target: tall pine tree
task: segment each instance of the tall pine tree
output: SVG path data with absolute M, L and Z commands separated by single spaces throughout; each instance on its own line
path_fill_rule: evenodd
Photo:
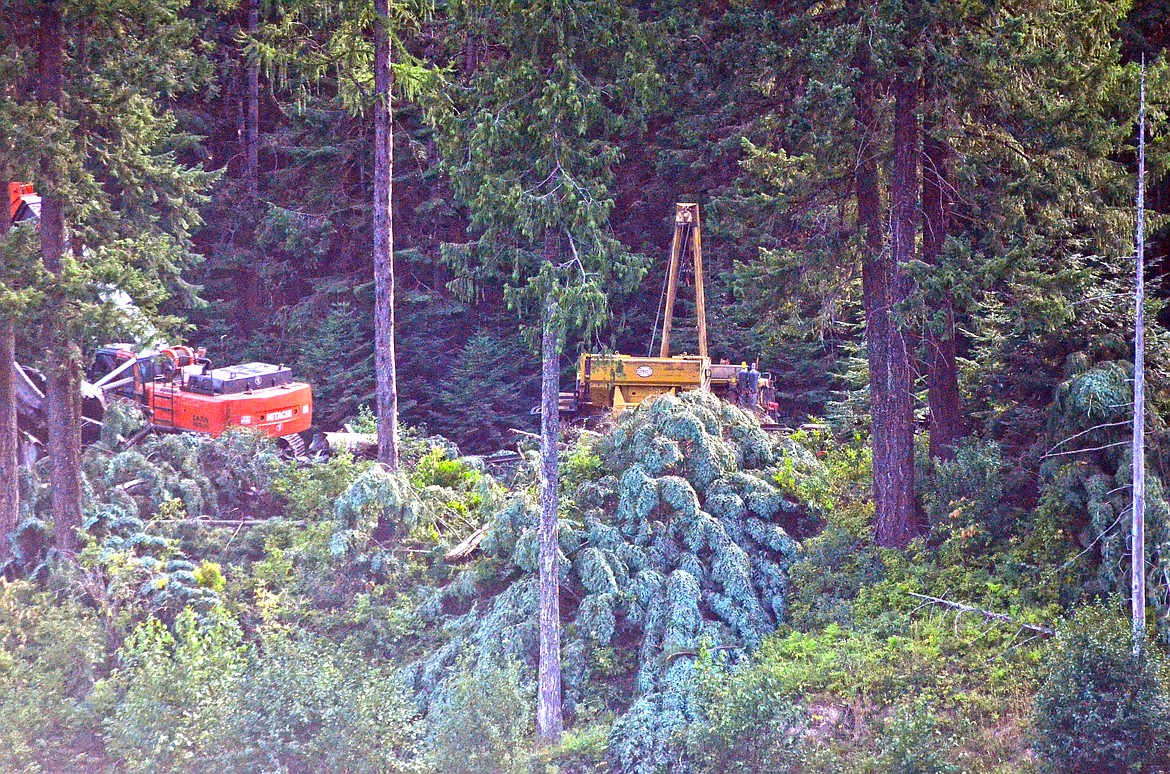
M 541 362 L 541 474 L 539 535 L 540 631 L 537 730 L 542 743 L 555 744 L 562 733 L 558 560 L 558 394 L 563 344 L 570 328 L 588 334 L 606 319 L 606 292 L 638 278 L 637 262 L 606 227 L 613 203 L 608 194 L 620 153 L 616 139 L 639 126 L 656 80 L 639 21 L 633 12 L 612 0 L 518 2 L 514 0 L 471 0 L 452 4 L 453 19 L 467 49 L 467 87 L 453 91 L 453 108 L 443 123 L 443 150 L 454 186 L 470 210 L 478 242 L 448 251 L 461 273 L 452 285 L 466 292 L 488 284 L 505 284 L 507 300 L 539 331 Z
M 42 199 L 39 238 L 42 261 L 47 274 L 46 299 L 38 314 L 47 386 L 46 395 L 51 504 L 58 551 L 67 556 L 77 551 L 82 509 L 81 452 L 81 379 L 83 348 L 90 340 L 132 334 L 141 320 L 159 320 L 156 310 L 168 291 L 188 291 L 178 274 L 190 261 L 189 230 L 200 222 L 196 206 L 210 178 L 202 170 L 178 163 L 175 152 L 187 141 L 163 101 L 199 83 L 201 62 L 192 51 L 193 25 L 179 16 L 186 4 L 183 0 L 90 3 L 67 0 L 45 0 L 35 5 L 30 40 L 35 63 L 30 73 L 32 87 L 13 111 L 21 125 L 19 135 L 30 143 L 28 166 Z M 126 317 L 114 299 L 124 292 L 138 304 L 143 316 Z
M 374 267 L 374 369 L 379 461 L 395 470 L 399 462 L 398 395 L 395 348 L 393 200 L 394 150 L 393 102 L 395 89 L 409 97 L 417 96 L 423 88 L 435 86 L 437 73 L 408 52 L 405 38 L 432 12 L 433 4 L 427 0 L 401 2 L 376 0 L 354 4 L 301 2 L 290 4 L 268 27 L 258 47 L 271 66 L 311 90 L 330 78 L 342 107 L 356 114 L 372 113 L 374 128 L 372 263 Z

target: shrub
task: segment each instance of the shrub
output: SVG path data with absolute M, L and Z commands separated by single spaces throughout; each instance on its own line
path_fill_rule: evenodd
M 428 768 L 450 774 L 490 774 L 527 771 L 529 741 L 533 732 L 532 706 L 536 703 L 530 688 L 526 689 L 519 663 L 515 661 L 500 664 L 486 658 L 474 663 L 465 657 L 460 661 L 443 694 L 432 705 L 428 718 Z
M 473 485 L 481 475 L 478 471 L 473 470 L 462 460 L 456 457 L 452 458 L 448 450 L 440 447 L 436 447 L 419 460 L 415 469 L 410 478 L 414 486 L 421 489 L 428 486 L 437 486 L 453 489 L 458 489 Z
M 883 771 L 899 774 L 958 774 L 960 767 L 948 760 L 946 755 L 956 747 L 956 736 L 947 733 L 944 726 L 928 706 L 920 702 L 912 707 L 902 707 L 886 723 L 879 741 L 881 752 L 879 759 Z
M 230 721 L 239 704 L 245 664 L 245 651 L 239 626 L 224 614 L 218 614 L 201 623 L 190 608 L 176 617 L 173 633 L 157 618 L 148 619 L 131 633 L 118 655 L 123 665 L 112 678 L 121 695 L 113 714 L 105 723 L 108 751 L 129 771 L 184 769 L 206 758 L 233 749 L 237 743 Z
M 1113 772 L 1154 769 L 1170 764 L 1170 703 L 1161 680 L 1165 664 L 1161 654 L 1148 644 L 1140 657 L 1133 654 L 1129 622 L 1102 606 L 1083 609 L 1060 634 L 1049 658 L 1050 672 L 1036 699 L 1036 731 L 1035 748 L 1051 772 Z
M 609 736 L 610 763 L 617 772 L 651 772 L 670 767 L 676 758 L 672 736 L 695 717 L 690 692 L 692 664 L 704 643 L 720 662 L 735 663 L 756 647 L 785 617 L 789 586 L 786 572 L 799 555 L 799 546 L 786 531 L 807 509 L 773 483 L 780 466 L 807 475 L 821 467 L 812 452 L 787 439 L 767 435 L 752 417 L 708 394 L 663 395 L 623 414 L 614 431 L 596 446 L 606 476 L 582 482 L 572 503 L 567 502 L 559 532 L 563 590 L 577 604 L 566 608 L 564 680 L 566 712 L 575 712 L 599 662 L 590 653 L 613 647 L 637 656 L 620 700 L 605 708 L 618 715 Z M 514 658 L 528 665 L 536 661 L 537 547 L 535 504 L 519 495 L 493 513 L 480 546 L 480 558 L 423 601 L 420 611 L 453 637 L 413 666 L 416 688 L 425 698 L 447 690 L 441 685 L 456 655 L 472 644 L 476 658 Z M 583 468 L 597 465 L 582 455 Z
M 970 439 L 959 445 L 953 460 L 937 462 L 929 477 L 929 484 L 924 493 L 924 505 L 930 524 L 935 530 L 960 529 L 979 524 L 993 537 L 1001 538 L 1011 530 L 1015 522 L 1013 509 L 1008 501 L 1006 466 L 1000 447 L 996 443 Z
M 731 672 L 708 664 L 701 664 L 698 674 L 701 718 L 689 725 L 684 735 L 689 757 L 699 772 L 798 772 L 803 770 L 802 734 L 807 724 L 804 710 L 786 694 L 774 673 L 766 668 L 743 668 Z
M 0 771 L 59 771 L 71 767 L 78 771 L 94 767 L 102 760 L 100 742 L 92 731 L 95 720 L 88 700 L 105 664 L 105 638 L 95 615 L 70 600 L 57 600 L 26 582 L 0 582 L 0 719 Z
M 369 662 L 349 650 L 312 636 L 293 636 L 282 630 L 267 632 L 250 654 L 239 715 L 234 720 L 241 748 L 226 761 L 230 770 L 257 771 L 301 771 L 394 772 L 409 769 L 415 754 L 418 736 L 413 718 L 415 709 L 386 668 Z

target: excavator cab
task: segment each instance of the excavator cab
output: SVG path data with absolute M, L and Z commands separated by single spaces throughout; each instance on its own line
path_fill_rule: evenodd
M 41 204 L 41 197 L 35 191 L 32 184 L 21 182 L 9 182 L 10 221 L 14 224 L 30 221 L 35 221 L 39 219 Z

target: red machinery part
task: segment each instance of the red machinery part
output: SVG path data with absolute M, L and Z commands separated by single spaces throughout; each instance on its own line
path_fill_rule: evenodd
M 160 427 L 170 427 L 218 436 L 230 427 L 248 427 L 272 437 L 280 437 L 308 430 L 312 424 L 312 394 L 310 385 L 298 382 L 234 394 L 205 395 L 183 390 L 173 383 L 155 382 L 146 385 L 147 403 L 153 414 L 153 423 Z

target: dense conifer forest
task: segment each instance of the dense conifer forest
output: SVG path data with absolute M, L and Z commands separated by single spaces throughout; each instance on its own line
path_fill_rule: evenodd
M 1170 128 L 1170 4 L 1163 0 L 699 0 L 0 0 L 0 170 L 11 204 L 0 219 L 0 771 L 831 772 L 1170 772 Z M 682 261 L 670 348 L 772 375 L 762 406 L 703 390 L 673 391 L 587 417 L 564 409 L 582 354 L 658 354 L 678 202 L 698 204 L 704 272 Z M 251 399 L 304 385 L 313 393 L 275 411 L 182 430 L 176 401 Z M 704 285 L 706 334 L 696 324 Z

